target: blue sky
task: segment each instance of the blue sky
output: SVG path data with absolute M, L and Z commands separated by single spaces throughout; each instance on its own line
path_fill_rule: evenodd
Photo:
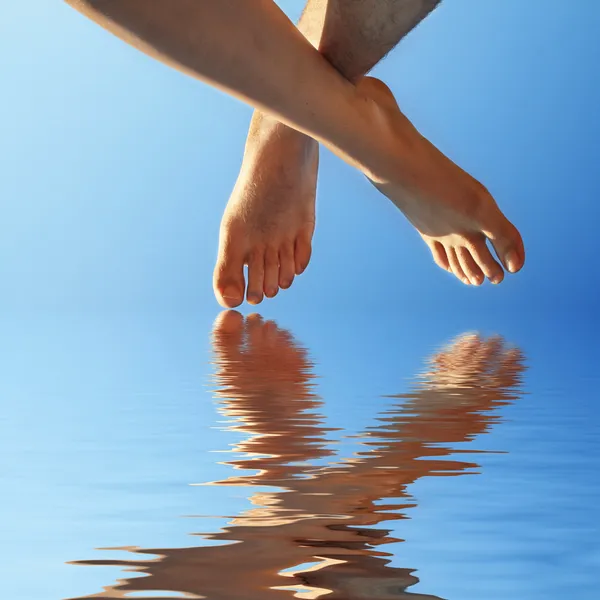
M 0 199 L 2 203 L 0 276 L 4 285 L 0 306 L 5 309 L 218 310 L 212 298 L 211 280 L 220 216 L 238 172 L 250 108 L 146 58 L 86 21 L 63 3 L 37 1 L 5 4 L 0 28 L 0 58 L 3 77 Z M 553 0 L 466 2 L 448 0 L 375 71 L 391 85 L 407 114 L 439 147 L 486 184 L 525 237 L 528 253 L 527 269 L 498 288 L 466 289 L 434 267 L 427 250 L 400 214 L 358 174 L 325 151 L 322 163 L 313 265 L 291 290 L 262 307 L 260 311 L 287 314 L 305 307 L 378 309 L 438 304 L 437 298 L 469 310 L 510 308 L 535 312 L 548 304 L 590 306 L 599 273 L 595 239 L 600 184 L 595 163 L 600 122 L 596 114 L 600 93 L 594 58 L 599 49 L 600 6 L 591 0 L 569 3 Z M 299 13 L 301 2 L 282 2 L 293 15 Z

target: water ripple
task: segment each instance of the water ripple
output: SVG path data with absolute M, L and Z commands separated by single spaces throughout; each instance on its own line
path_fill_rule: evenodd
M 514 402 L 523 394 L 524 354 L 498 336 L 485 338 L 476 334 L 463 334 L 427 359 L 406 393 L 388 396 L 389 406 L 356 440 L 361 448 L 350 457 L 338 456 L 329 434 L 336 430 L 325 427 L 316 385 L 316 369 L 307 352 L 289 332 L 256 316 L 245 318 L 234 312 L 225 312 L 216 321 L 213 333 L 214 373 L 212 383 L 214 398 L 226 422 L 224 428 L 244 437 L 234 445 L 226 463 L 234 472 L 227 478 L 208 485 L 242 487 L 251 502 L 251 508 L 231 517 L 222 531 L 200 534 L 210 544 L 191 548 L 150 549 L 126 548 L 132 559 L 79 561 L 75 564 L 117 566 L 137 573 L 87 598 L 195 598 L 261 600 L 296 597 L 338 600 L 434 599 L 439 597 L 408 591 L 418 581 L 414 568 L 391 565 L 399 538 L 393 537 L 390 522 L 409 518 L 407 510 L 417 505 L 408 488 L 421 478 L 475 474 L 480 466 L 460 457 L 468 451 L 471 459 L 478 454 L 463 445 L 484 434 L 502 419 L 498 409 Z

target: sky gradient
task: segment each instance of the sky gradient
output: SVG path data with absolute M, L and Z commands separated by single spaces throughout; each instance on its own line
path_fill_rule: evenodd
M 64 4 L 38 1 L 5 4 L 0 28 L 0 63 L 3 75 L 0 198 L 3 206 L 0 235 L 0 276 L 4 286 L 0 306 L 5 310 L 217 310 L 210 288 L 220 216 L 236 177 L 251 110 L 240 102 L 164 67 L 117 41 Z M 313 265 L 288 291 L 260 308 L 268 313 L 331 308 L 390 309 L 451 303 L 453 308 L 536 311 L 550 305 L 591 307 L 600 272 L 595 239 L 600 182 L 597 170 L 600 88 L 593 64 L 599 49 L 600 6 L 591 0 L 569 4 L 555 0 L 467 2 L 446 1 L 374 71 L 391 85 L 408 117 L 447 154 L 486 185 L 523 234 L 527 249 L 527 268 L 498 288 L 467 289 L 433 266 L 429 252 L 400 213 L 357 173 L 324 151 L 318 193 L 318 218 Z M 293 17 L 299 13 L 300 2 L 282 2 Z

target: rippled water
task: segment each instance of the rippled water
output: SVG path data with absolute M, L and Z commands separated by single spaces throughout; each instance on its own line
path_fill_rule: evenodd
M 205 337 L 209 325 L 183 320 L 74 320 L 7 329 L 13 345 L 6 361 L 3 454 L 8 460 L 2 470 L 5 556 L 11 598 L 207 598 L 214 599 L 321 598 L 340 599 L 596 598 L 600 569 L 597 511 L 600 490 L 596 468 L 600 453 L 595 340 L 580 335 L 572 348 L 569 334 L 545 336 L 545 327 L 527 332 L 529 350 L 503 335 L 466 332 L 440 340 L 433 329 L 418 339 L 383 322 L 370 333 L 344 339 L 341 330 L 305 330 L 316 346 L 312 349 L 276 322 L 224 312 Z M 397 346 L 368 347 L 383 334 L 398 337 Z M 346 335 L 361 326 L 343 325 Z

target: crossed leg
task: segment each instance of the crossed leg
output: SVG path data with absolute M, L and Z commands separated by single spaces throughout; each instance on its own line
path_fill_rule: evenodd
M 485 275 L 495 284 L 503 279 L 503 271 L 486 246 L 489 239 L 506 270 L 517 272 L 524 264 L 524 249 L 519 233 L 503 214 L 487 190 L 420 135 L 399 109 L 391 92 L 381 81 L 364 77 L 354 84 L 344 77 L 303 37 L 272 0 L 202 2 L 188 0 L 66 0 L 73 6 L 130 44 L 173 67 L 224 90 L 281 122 L 321 142 L 349 164 L 357 168 L 403 212 L 429 246 L 438 265 L 452 272 L 466 284 L 481 284 Z M 255 282 L 264 281 L 265 259 L 255 248 L 247 260 Z M 263 297 L 258 285 L 251 281 L 251 289 L 260 296 L 249 295 L 256 302 Z M 222 248 L 225 255 L 234 249 Z M 238 264 L 242 273 L 243 261 Z
M 264 295 L 269 298 L 290 287 L 295 277 L 305 270 L 310 259 L 312 238 L 315 227 L 315 201 L 318 164 L 318 144 L 314 139 L 284 125 L 260 111 L 255 111 L 249 130 L 242 168 L 222 219 L 218 257 L 214 275 L 214 288 L 217 299 L 224 307 L 235 307 L 242 303 L 246 286 L 243 266 L 248 265 L 247 301 L 252 304 L 260 303 Z M 307 40 L 348 80 L 355 82 L 367 73 L 408 33 L 438 5 L 440 0 L 309 0 L 297 27 Z

